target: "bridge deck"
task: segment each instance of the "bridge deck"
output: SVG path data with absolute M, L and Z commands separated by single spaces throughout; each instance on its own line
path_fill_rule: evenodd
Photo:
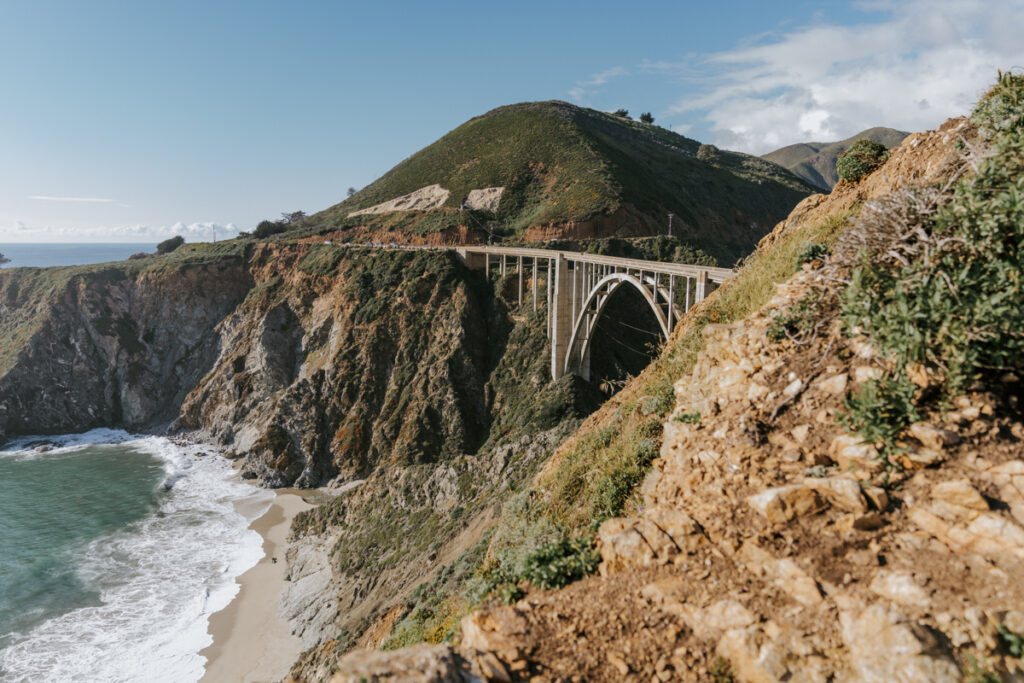
M 736 275 L 734 270 L 723 268 L 681 264 L 589 254 L 580 252 L 527 248 L 491 246 L 467 246 L 455 247 L 461 254 L 472 253 L 488 255 L 553 259 L 560 256 L 567 261 L 611 266 L 623 269 L 640 270 L 653 273 L 659 273 L 683 277 L 697 277 L 702 273 L 706 273 L 707 279 L 719 284 Z

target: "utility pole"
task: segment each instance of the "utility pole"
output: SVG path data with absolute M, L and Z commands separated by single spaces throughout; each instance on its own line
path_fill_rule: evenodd
M 672 222 L 674 215 L 673 213 L 668 213 L 668 236 L 672 236 Z

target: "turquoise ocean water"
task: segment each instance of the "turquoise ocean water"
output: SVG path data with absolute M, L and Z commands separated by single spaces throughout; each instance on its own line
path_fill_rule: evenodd
M 0 268 L 84 265 L 124 260 L 133 254 L 140 252 L 155 252 L 155 245 L 134 243 L 84 243 L 44 244 L 4 243 L 0 240 L 0 254 L 4 254 L 11 261 L 0 266 Z
M 269 505 L 273 495 L 237 480 L 228 462 L 207 447 L 177 445 L 162 437 L 136 437 L 120 431 L 97 430 L 81 435 L 17 440 L 0 451 L 0 681 L 198 681 L 206 663 L 197 653 L 212 641 L 206 633 L 209 615 L 225 606 L 237 592 L 235 578 L 262 558 L 262 538 L 248 527 L 251 521 L 236 509 L 238 500 L 254 500 Z

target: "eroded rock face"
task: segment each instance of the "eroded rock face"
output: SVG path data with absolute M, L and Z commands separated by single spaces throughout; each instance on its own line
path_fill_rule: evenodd
M 0 273 L 0 314 L 12 324 L 24 315 L 21 325 L 5 331 L 17 352 L 0 372 L 0 432 L 15 434 L 74 432 L 101 426 L 121 426 L 131 429 L 158 429 L 174 419 L 186 394 L 199 382 L 218 356 L 221 340 L 214 327 L 243 300 L 253 282 L 242 258 L 225 258 L 216 263 L 185 265 L 173 271 L 156 270 L 139 272 L 116 266 L 90 272 L 64 280 L 57 268 L 36 276 L 18 270 Z M 42 285 L 39 280 L 51 276 L 52 284 Z
M 450 195 L 450 191 L 439 185 L 435 184 L 421 188 L 410 193 L 368 208 L 350 212 L 349 217 L 361 215 L 369 215 L 389 213 L 400 211 L 422 211 L 439 208 L 444 205 Z

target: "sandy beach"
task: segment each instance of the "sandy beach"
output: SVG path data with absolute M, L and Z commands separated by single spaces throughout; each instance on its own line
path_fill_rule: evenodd
M 282 679 L 303 649 L 300 639 L 290 635 L 287 622 L 280 616 L 278 609 L 279 599 L 284 587 L 286 541 L 292 518 L 299 512 L 313 507 L 296 494 L 279 492 L 267 513 L 253 522 L 251 528 L 263 535 L 265 555 L 258 564 L 239 577 L 240 592 L 225 609 L 211 616 L 209 629 L 214 643 L 200 653 L 208 659 L 205 676 L 200 680 L 207 683 L 255 683 Z

